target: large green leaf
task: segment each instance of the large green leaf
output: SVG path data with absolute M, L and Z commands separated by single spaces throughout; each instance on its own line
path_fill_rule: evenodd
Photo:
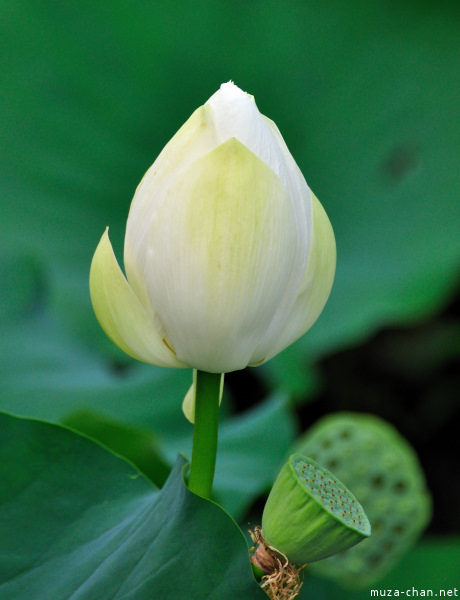
M 241 518 L 257 497 L 269 489 L 283 463 L 286 449 L 292 445 L 297 429 L 297 424 L 286 397 L 281 395 L 273 395 L 260 405 L 242 415 L 221 419 L 214 489 L 216 500 L 236 519 Z M 158 424 L 149 430 L 142 425 L 142 419 L 137 419 L 137 426 L 127 426 L 108 417 L 88 411 L 82 411 L 70 415 L 63 422 L 94 438 L 134 462 L 140 470 L 156 483 L 161 483 L 178 450 L 190 456 L 192 448 L 192 426 L 184 421 L 187 428 L 180 437 L 174 428 L 163 430 Z M 144 422 L 155 421 L 156 403 L 144 402 L 146 412 Z M 171 415 L 178 411 L 178 406 L 171 405 Z M 260 452 L 259 448 L 269 448 L 269 452 Z
M 91 441 L 63 428 L 41 422 L 20 419 L 0 414 L 0 477 L 0 600 L 66 600 L 73 598 L 80 600 L 115 600 L 119 599 L 148 600 L 155 598 L 182 599 L 253 599 L 266 597 L 253 580 L 244 537 L 230 517 L 216 505 L 189 492 L 183 481 L 185 459 L 179 458 L 171 475 L 161 492 L 139 474 L 132 466 Z
M 183 415 L 181 408 L 182 400 L 191 382 L 191 370 L 164 369 L 133 363 L 119 374 L 111 373 L 97 355 L 85 353 L 78 342 L 62 332 L 49 340 L 48 353 L 39 362 L 38 358 L 43 348 L 41 335 L 37 335 L 25 352 L 36 356 L 36 361 L 29 364 L 20 387 L 14 384 L 25 341 L 18 328 L 7 341 L 10 350 L 6 359 L 9 368 L 0 385 L 0 409 L 19 416 L 40 418 L 57 423 L 62 422 L 97 439 L 132 461 L 157 484 L 164 482 L 166 462 L 172 465 L 179 451 L 191 456 L 193 428 Z M 269 488 L 284 459 L 285 449 L 292 444 L 297 427 L 286 396 L 273 394 L 263 405 L 230 418 L 225 413 L 225 403 L 222 410 L 215 490 L 219 502 L 236 518 L 240 517 L 257 496 Z M 48 359 L 52 376 L 41 373 L 40 369 Z M 47 318 L 34 320 L 44 329 L 47 325 Z M 262 454 L 256 450 L 268 444 L 269 452 Z

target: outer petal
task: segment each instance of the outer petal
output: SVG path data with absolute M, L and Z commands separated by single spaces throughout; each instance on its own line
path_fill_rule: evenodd
M 266 348 L 266 355 L 261 361 L 265 362 L 286 348 L 304 334 L 314 323 L 322 311 L 331 291 L 335 273 L 336 263 L 336 245 L 333 230 L 326 212 L 317 198 L 312 192 L 312 213 L 313 225 L 310 252 L 307 266 L 302 283 L 296 299 L 295 303 L 285 321 L 280 328 L 279 335 L 270 346 Z M 260 364 L 261 360 L 261 348 L 254 354 L 251 364 Z
M 295 231 L 295 216 L 289 196 L 281 181 L 268 166 L 237 140 L 231 139 L 196 161 L 171 184 L 168 194 L 152 225 L 149 243 L 145 250 L 145 263 L 140 266 L 152 303 L 168 335 L 168 341 L 180 359 L 198 369 L 214 372 L 226 372 L 245 368 L 260 340 L 260 332 L 265 330 L 277 309 L 294 266 L 297 249 Z
M 162 367 L 188 367 L 181 363 L 163 341 L 153 321 L 153 316 L 147 313 L 125 278 L 116 260 L 108 235 L 108 228 L 103 235 L 97 248 L 92 261 L 90 273 L 90 294 L 94 310 L 100 324 L 110 339 L 126 353 L 136 359 Z

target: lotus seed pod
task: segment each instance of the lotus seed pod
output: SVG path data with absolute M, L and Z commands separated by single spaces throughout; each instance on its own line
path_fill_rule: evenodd
M 370 524 L 362 507 L 350 491 L 334 475 L 310 458 L 298 454 L 291 456 L 278 475 L 265 506 L 262 519 L 262 535 L 267 543 L 286 555 L 290 562 L 300 565 L 320 560 L 347 549 L 368 537 L 371 532 Z
M 372 527 L 372 536 L 362 544 L 313 567 L 316 573 L 354 587 L 364 587 L 378 580 L 394 566 L 410 546 L 414 544 L 429 521 L 431 513 L 431 500 L 425 484 L 425 479 L 416 455 L 411 446 L 392 426 L 375 416 L 349 413 L 339 413 L 324 418 L 311 428 L 296 447 L 296 451 L 306 453 L 332 470 L 352 488 L 358 500 L 364 505 Z

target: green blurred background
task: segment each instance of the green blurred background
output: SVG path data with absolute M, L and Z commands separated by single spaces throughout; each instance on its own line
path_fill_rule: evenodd
M 330 215 L 338 245 L 337 275 L 329 303 L 312 331 L 266 366 L 228 375 L 216 485 L 217 498 L 243 523 L 259 512 L 262 500 L 297 435 L 325 414 L 341 410 L 375 413 L 391 423 L 416 447 L 434 499 L 434 516 L 425 539 L 385 581 L 394 588 L 402 581 L 452 587 L 459 584 L 460 491 L 458 446 L 460 326 L 458 304 L 460 244 L 459 227 L 460 3 L 446 0 L 371 1 L 345 0 L 266 2 L 107 0 L 3 0 L 0 6 L 0 266 L 1 272 L 0 409 L 13 414 L 72 424 L 129 457 L 157 483 L 164 481 L 177 450 L 190 450 L 191 427 L 182 417 L 180 405 L 191 379 L 190 372 L 164 370 L 132 362 L 105 337 L 94 316 L 88 294 L 88 267 L 102 232 L 108 224 L 116 253 L 121 262 L 125 223 L 134 189 L 159 152 L 190 114 L 229 79 L 254 96 L 260 110 L 275 121 L 306 178 Z M 310 584 L 318 597 L 360 597 L 319 581 Z

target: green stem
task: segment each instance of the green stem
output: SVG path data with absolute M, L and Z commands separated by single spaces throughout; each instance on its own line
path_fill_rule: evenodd
M 195 397 L 195 418 L 191 466 L 189 482 L 189 489 L 196 494 L 206 498 L 210 498 L 212 489 L 216 460 L 218 432 L 218 417 L 222 375 L 200 371 L 194 371 Z

